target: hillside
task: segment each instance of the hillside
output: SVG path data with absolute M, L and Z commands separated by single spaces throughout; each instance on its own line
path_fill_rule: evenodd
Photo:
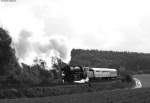
M 150 68 L 149 70 L 150 64 L 150 55 L 148 52 L 147 54 L 145 53 L 127 52 L 123 52 L 109 51 L 91 50 L 73 49 L 71 53 L 71 58 L 70 65 L 79 65 L 84 66 L 97 67 L 101 67 L 118 68 L 122 67 L 126 68 L 127 71 L 135 74 L 136 73 L 150 73 Z

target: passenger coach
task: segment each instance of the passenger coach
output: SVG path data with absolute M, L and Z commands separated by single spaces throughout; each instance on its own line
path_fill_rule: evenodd
M 87 76 L 90 78 L 116 78 L 118 76 L 118 72 L 117 69 L 103 68 L 90 68 L 87 72 Z

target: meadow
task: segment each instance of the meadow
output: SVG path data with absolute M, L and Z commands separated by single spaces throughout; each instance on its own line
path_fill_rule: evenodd
M 8 99 L 0 100 L 0 103 L 149 103 L 150 101 L 150 88 L 142 88 L 140 89 L 124 89 L 108 91 L 109 90 L 104 91 L 88 93 L 84 93 L 68 95 L 54 96 L 50 97 L 34 98 L 30 98 L 14 99 Z
M 97 85 L 97 87 L 101 88 L 101 91 L 96 90 L 92 92 L 92 88 L 91 90 L 90 88 L 88 92 L 79 92 L 74 94 L 70 93 L 71 94 L 65 94 L 57 96 L 42 97 L 28 98 L 9 99 L 2 99 L 1 98 L 0 103 L 149 103 L 150 101 L 150 88 L 146 88 L 144 87 L 150 87 L 149 82 L 150 74 L 138 74 L 133 76 L 139 79 L 140 79 L 143 84 L 143 86 L 144 88 L 136 89 L 116 89 L 103 90 L 104 86 L 100 85 L 101 83 L 100 84 L 93 84 L 93 89 Z M 82 86 L 81 85 L 77 85 L 82 88 L 78 91 L 84 90 Z M 70 87 L 72 88 L 73 86 L 69 85 L 66 87 Z M 85 86 L 88 88 L 89 88 L 87 85 Z M 75 90 L 74 88 L 75 92 L 77 89 Z
M 22 98 L 29 98 L 40 97 L 55 96 L 71 94 L 77 94 L 89 92 L 101 91 L 108 90 L 120 89 L 127 88 L 131 88 L 132 84 L 133 85 L 132 83 L 122 82 L 119 80 L 117 81 L 109 81 L 103 82 L 105 81 L 97 82 L 93 82 L 89 85 L 90 84 L 70 84 L 54 86 L 44 87 L 33 87 L 14 89 L 16 88 L 8 89 L 0 89 L 0 97 L 1 99 L 5 99 Z

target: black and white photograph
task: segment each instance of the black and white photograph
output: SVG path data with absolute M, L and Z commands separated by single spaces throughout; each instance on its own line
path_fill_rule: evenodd
M 150 0 L 0 0 L 0 103 L 150 103 Z

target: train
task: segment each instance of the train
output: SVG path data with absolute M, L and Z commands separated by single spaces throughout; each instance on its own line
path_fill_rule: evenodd
M 110 68 L 98 68 L 90 67 L 74 66 L 68 66 L 62 69 L 62 73 L 63 81 L 66 82 L 70 82 L 84 80 L 89 81 L 89 80 L 104 79 L 114 79 L 118 77 L 119 76 L 119 72 L 118 69 Z
M 114 78 L 118 77 L 118 73 L 117 69 L 107 68 L 89 68 L 91 69 L 87 70 L 87 77 L 90 78 L 102 78 L 100 79 L 105 78 L 111 78 L 109 79 Z

